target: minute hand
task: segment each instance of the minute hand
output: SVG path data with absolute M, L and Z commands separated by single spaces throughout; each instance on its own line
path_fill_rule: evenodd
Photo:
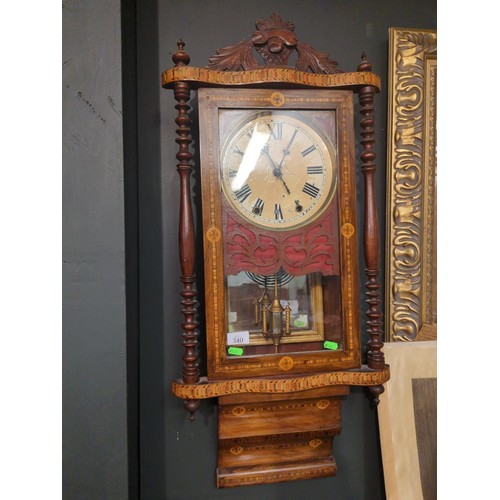
M 283 156 L 278 167 L 277 166 L 277 170 L 281 173 L 281 169 L 283 165 L 283 163 L 286 157 L 290 152 L 290 149 L 293 142 L 298 131 L 299 130 L 295 129 L 293 134 L 287 146 L 283 151 Z
M 282 176 L 281 167 L 277 167 L 274 161 L 267 150 L 263 149 L 262 151 L 266 156 L 268 158 L 272 165 L 273 171 L 274 176 L 278 177 L 282 182 L 288 194 L 292 194 L 291 193 L 289 189 Z M 283 159 L 282 162 L 280 163 L 283 163 Z

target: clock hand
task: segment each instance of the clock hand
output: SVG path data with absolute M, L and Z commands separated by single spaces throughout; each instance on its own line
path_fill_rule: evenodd
M 282 176 L 281 171 L 279 171 L 279 175 L 275 175 L 277 174 L 273 172 L 275 176 L 277 176 L 282 182 L 288 194 L 292 194 L 291 193 L 287 185 Z
M 283 151 L 283 156 L 279 165 L 277 168 L 281 173 L 281 169 L 286 156 L 289 154 L 290 154 L 290 149 L 293 142 L 298 131 L 299 130 L 295 129 L 293 134 L 287 146 Z
M 263 153 L 265 155 L 270 162 L 272 166 L 274 175 L 277 175 L 276 172 L 280 173 L 279 172 L 278 168 L 276 165 L 272 157 L 270 156 L 268 148 L 269 148 L 268 144 L 267 144 L 262 148 L 261 153 Z
M 292 194 L 291 193 L 287 185 L 282 176 L 281 168 L 281 164 L 278 168 L 275 163 L 271 156 L 270 156 L 268 151 L 267 148 L 263 148 L 262 151 L 269 160 L 272 165 L 273 170 L 273 174 L 274 176 L 279 178 L 283 184 L 288 194 Z
M 286 156 L 290 154 L 290 149 L 293 142 L 298 131 L 299 130 L 295 130 L 287 146 L 283 151 L 283 156 L 278 167 L 270 156 L 267 150 L 263 150 L 264 152 L 271 162 L 273 167 L 273 174 L 281 180 L 288 194 L 292 194 L 291 193 L 287 185 L 282 176 L 282 167 Z

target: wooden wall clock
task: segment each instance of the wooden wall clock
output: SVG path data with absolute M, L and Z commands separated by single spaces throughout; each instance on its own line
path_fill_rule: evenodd
M 176 65 L 162 74 L 162 87 L 173 89 L 177 105 L 177 156 L 181 195 L 179 245 L 183 288 L 182 295 L 184 362 L 182 379 L 172 382 L 173 394 L 183 399 L 192 419 L 202 399 L 218 397 L 218 453 L 217 486 L 230 487 L 335 475 L 336 465 L 332 452 L 333 437 L 341 431 L 341 401 L 349 392 L 349 386 L 368 386 L 377 401 L 390 374 L 383 357 L 378 271 L 379 248 L 374 186 L 375 169 L 373 99 L 381 84 L 364 55 L 356 72 L 341 72 L 336 61 L 297 39 L 293 25 L 274 14 L 267 20 L 258 20 L 252 38 L 217 51 L 206 68 L 191 67 L 182 40 L 172 58 Z M 367 279 L 366 288 L 368 342 L 365 365 L 362 359 L 358 273 L 354 137 L 354 94 L 358 94 L 361 107 L 361 167 L 365 181 L 365 214 L 364 243 Z M 204 291 L 195 290 L 195 243 L 190 181 L 192 162 L 189 108 L 190 90 L 197 90 L 203 230 Z M 207 343 L 207 377 L 199 371 L 197 293 L 204 293 L 206 317 L 200 321 Z M 287 64 L 293 51 L 298 55 L 294 69 Z M 255 53 L 261 54 L 265 64 L 259 65 Z

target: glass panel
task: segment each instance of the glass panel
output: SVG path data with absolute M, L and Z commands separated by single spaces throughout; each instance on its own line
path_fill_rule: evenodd
M 337 168 L 335 142 L 335 112 L 331 110 L 278 111 L 232 110 L 219 110 L 220 138 L 221 144 L 220 177 L 223 194 L 223 209 L 226 214 L 224 257 L 226 304 L 227 346 L 244 347 L 238 355 L 252 355 L 323 350 L 325 341 L 334 342 L 333 348 L 342 348 L 342 320 L 340 310 L 341 283 L 338 238 L 338 223 Z
M 227 277 L 226 293 L 227 305 L 228 345 L 245 346 L 244 355 L 260 354 L 267 352 L 296 352 L 323 349 L 325 340 L 333 341 L 342 349 L 340 301 L 340 279 L 336 277 L 322 278 L 320 272 L 301 276 L 292 276 L 280 271 L 277 275 L 265 276 L 244 271 Z M 278 346 L 278 349 L 264 349 L 256 346 Z M 276 320 L 273 325 L 273 314 Z M 324 297 L 324 289 L 328 296 Z

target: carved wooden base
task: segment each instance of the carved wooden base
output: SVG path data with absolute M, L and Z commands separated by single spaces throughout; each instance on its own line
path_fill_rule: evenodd
M 271 483 L 330 476 L 335 475 L 337 467 L 332 453 L 333 437 L 341 432 L 341 399 L 350 392 L 346 385 L 286 394 L 247 394 L 219 397 L 217 484 L 218 488 Z

